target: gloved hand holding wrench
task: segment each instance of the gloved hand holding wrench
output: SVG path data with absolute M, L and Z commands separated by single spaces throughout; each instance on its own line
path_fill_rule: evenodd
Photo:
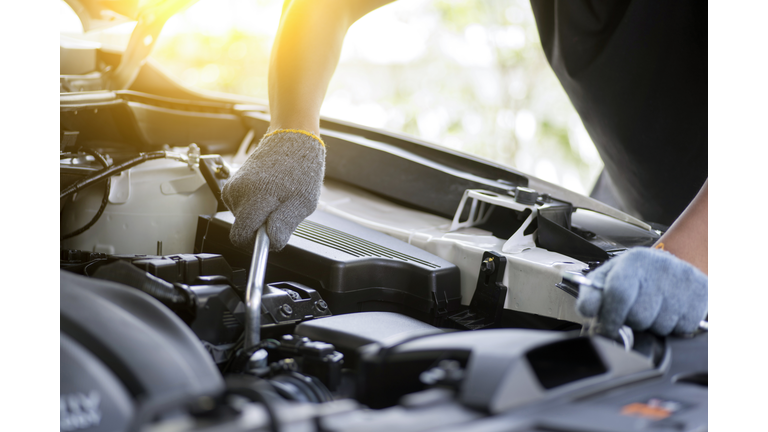
M 614 337 L 623 324 L 635 330 L 648 331 L 663 336 L 671 334 L 682 335 L 692 334 L 699 329 L 707 330 L 708 324 L 705 320 L 708 310 L 708 277 L 695 267 L 663 250 L 637 247 L 610 260 L 586 277 L 571 273 L 564 274 L 564 278 L 580 285 L 576 308 L 582 316 L 597 319 L 598 333 Z

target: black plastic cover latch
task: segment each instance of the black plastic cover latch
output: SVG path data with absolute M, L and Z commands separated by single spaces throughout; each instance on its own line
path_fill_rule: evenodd
M 200 157 L 200 171 L 218 202 L 217 211 L 224 211 L 228 210 L 221 197 L 221 192 L 225 184 L 228 180 L 230 176 L 230 169 L 226 162 L 218 155 L 206 155 Z
M 492 327 L 500 322 L 507 293 L 507 288 L 502 282 L 506 265 L 506 258 L 498 253 L 487 250 L 483 255 L 476 288 L 468 309 L 462 312 L 449 317 L 449 321 L 461 329 L 473 330 Z
M 516 202 L 527 205 L 535 205 L 539 196 L 538 192 L 532 189 L 527 188 L 523 187 L 516 187 L 515 200 Z
M 310 319 L 324 317 L 332 315 L 328 305 L 316 290 L 295 282 L 268 283 L 262 296 L 262 310 L 261 323 L 262 327 L 269 327 L 293 324 Z
M 80 131 L 73 131 L 61 129 L 60 134 L 60 148 L 61 152 L 76 148 L 76 142 Z

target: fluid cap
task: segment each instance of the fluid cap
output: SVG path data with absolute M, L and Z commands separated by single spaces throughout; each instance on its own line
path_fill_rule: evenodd
M 515 200 L 518 203 L 526 205 L 534 205 L 539 195 L 535 190 L 527 188 L 521 187 L 516 187 Z

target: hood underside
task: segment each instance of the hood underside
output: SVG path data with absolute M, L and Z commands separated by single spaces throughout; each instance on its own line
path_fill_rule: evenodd
M 198 0 L 64 0 L 76 13 L 82 24 L 84 32 L 112 27 L 127 22 L 140 20 L 142 15 L 153 20 L 157 18 L 165 20 L 176 13 L 196 2 Z

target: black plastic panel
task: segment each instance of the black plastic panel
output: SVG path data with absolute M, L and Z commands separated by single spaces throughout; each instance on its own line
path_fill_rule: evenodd
M 546 389 L 550 389 L 579 380 L 605 373 L 607 370 L 588 338 L 578 338 L 564 340 L 534 349 L 527 353 L 527 359 L 542 386 Z
M 145 150 L 149 148 L 149 142 L 145 134 L 141 130 L 135 117 L 128 103 L 118 98 L 114 98 L 110 100 L 96 100 L 92 101 L 84 100 L 82 104 L 62 104 L 60 112 L 60 129 L 79 132 L 77 139 L 77 146 L 120 148 L 132 148 L 140 150 Z
M 538 224 L 537 245 L 542 248 L 569 256 L 585 262 L 596 261 L 604 261 L 608 259 L 609 255 L 604 249 L 588 241 L 577 234 L 562 226 L 552 221 L 543 215 L 537 218 Z
M 373 343 L 383 343 L 396 337 L 443 333 L 441 329 L 403 315 L 389 312 L 361 312 L 330 317 L 308 321 L 298 325 L 295 334 L 315 340 L 322 340 L 333 344 L 348 357 L 353 356 L 354 351 L 365 345 Z
M 317 290 L 335 314 L 366 311 L 387 311 L 400 313 L 437 325 L 445 315 L 460 308 L 461 300 L 459 269 L 449 262 L 404 242 L 338 217 L 318 211 L 304 221 L 282 251 L 269 253 L 266 282 L 293 281 Z M 229 240 L 229 231 L 234 219 L 230 212 L 222 212 L 213 217 L 200 216 L 195 247 L 196 251 L 222 254 L 232 266 L 249 268 L 251 252 L 234 247 Z
M 195 142 L 204 153 L 232 154 L 236 151 L 247 132 L 239 112 L 235 111 L 232 104 L 194 101 L 174 100 L 136 92 L 125 91 L 121 92 L 100 92 L 89 98 L 83 95 L 63 94 L 60 109 L 60 127 L 65 130 L 78 132 L 77 144 L 99 148 L 130 148 L 141 151 L 158 150 L 167 144 L 173 146 L 186 146 Z
M 92 253 L 84 251 L 62 249 L 60 265 L 62 269 L 66 269 L 76 273 L 91 276 L 100 267 L 119 260 L 126 261 L 151 274 L 170 283 L 199 284 L 230 283 L 239 289 L 244 289 L 247 275 L 243 269 L 233 269 L 221 255 L 213 254 L 180 254 L 160 256 L 152 255 L 112 255 Z

